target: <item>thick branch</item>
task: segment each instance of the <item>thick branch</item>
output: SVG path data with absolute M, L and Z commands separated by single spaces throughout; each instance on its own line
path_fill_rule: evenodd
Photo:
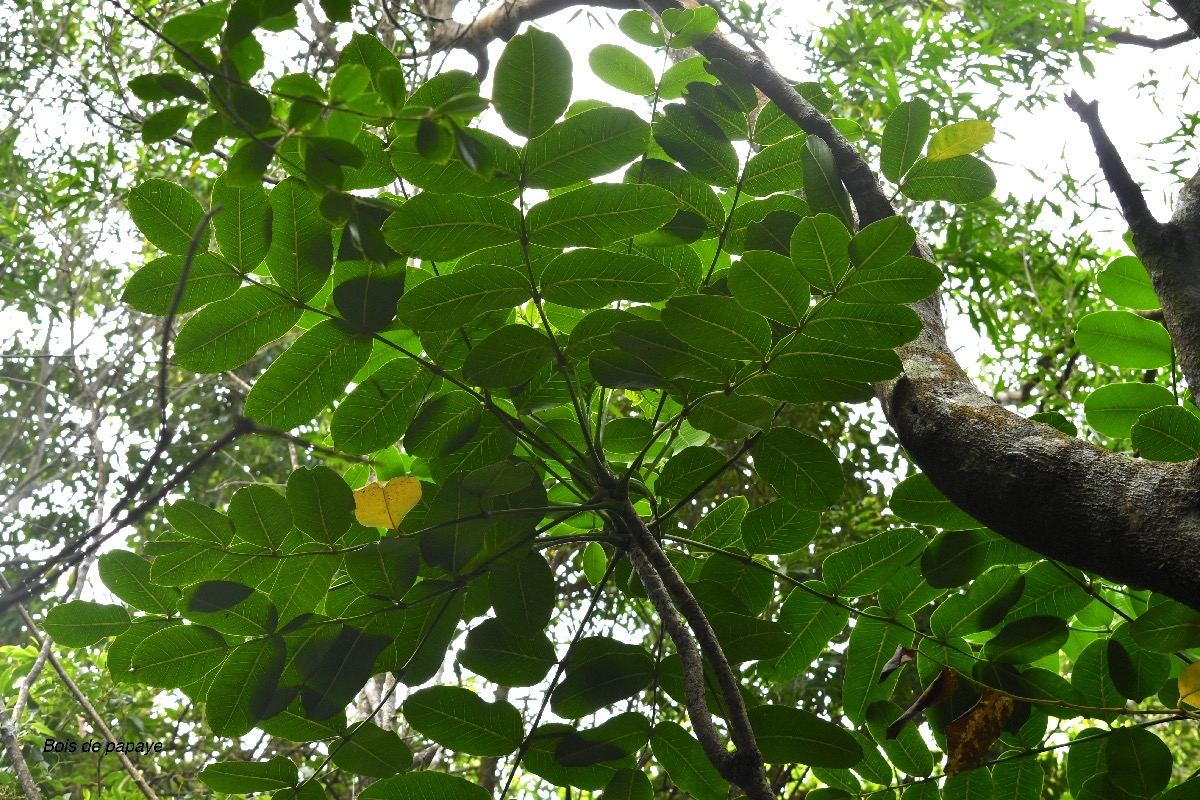
M 15 723 L 10 717 L 1 697 L 0 699 L 0 739 L 2 739 L 5 751 L 17 775 L 18 783 L 26 800 L 41 800 L 41 796 L 29 770 L 17 736 Z

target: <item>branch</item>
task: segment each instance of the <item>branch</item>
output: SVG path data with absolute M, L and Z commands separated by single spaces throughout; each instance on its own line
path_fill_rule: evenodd
M 1096 102 L 1086 102 L 1073 91 L 1065 100 L 1088 127 L 1104 174 L 1132 231 L 1135 251 L 1149 273 L 1162 307 L 1162 318 L 1175 347 L 1180 367 L 1193 394 L 1200 392 L 1200 252 L 1200 203 L 1196 203 L 1198 179 L 1194 178 L 1183 187 L 1171 222 L 1165 224 L 1158 222 L 1149 211 L 1140 187 L 1133 179 L 1100 121 Z
M 1160 225 L 1148 208 L 1141 187 L 1131 176 L 1114 144 L 1100 122 L 1097 101 L 1086 102 L 1073 90 L 1065 99 L 1067 106 L 1076 113 L 1087 126 L 1097 153 L 1102 171 L 1121 208 L 1123 216 L 1136 236 L 1140 228 L 1151 229 Z
M 677 620 L 676 607 L 690 628 L 717 681 L 736 752 L 731 754 L 721 748 L 717 754 L 712 742 L 701 741 L 706 754 L 723 777 L 743 789 L 751 800 L 770 800 L 774 798 L 736 677 L 706 616 L 685 582 L 627 498 L 615 519 L 631 538 L 631 560 L 637 550 L 653 569 L 648 573 L 652 582 L 646 585 L 648 595 L 651 588 L 664 587 L 674 602 L 659 606 L 665 598 L 660 597 L 655 604 L 665 627 Z M 689 715 L 699 735 L 705 726 L 707 709 L 694 716 L 690 697 L 688 703 Z M 696 646 L 683 631 L 683 647 L 675 641 L 683 664 L 685 650 Z M 703 671 L 701 666 L 698 685 L 703 688 Z M 673 639 L 681 632 L 667 628 Z M 711 729 L 711 718 L 707 718 L 707 724 Z M 685 687 L 689 679 L 685 672 Z M 713 735 L 706 730 L 705 737 Z
M 1126 31 L 1119 30 L 1106 34 L 1104 38 L 1111 42 L 1118 44 L 1129 44 L 1144 47 L 1155 51 L 1170 48 L 1196 39 L 1198 35 L 1189 29 L 1166 37 L 1156 39 Z

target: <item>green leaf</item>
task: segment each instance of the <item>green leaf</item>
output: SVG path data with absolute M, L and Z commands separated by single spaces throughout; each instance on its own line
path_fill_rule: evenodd
M 278 610 L 280 625 L 284 626 L 301 615 L 315 612 L 328 594 L 331 580 L 340 563 L 336 555 L 319 553 L 310 555 L 299 555 L 286 559 L 276 572 L 275 581 L 268 594 L 269 600 Z
M 779 764 L 799 763 L 819 767 L 854 767 L 863 760 L 863 750 L 853 736 L 841 726 L 798 708 L 776 705 L 760 705 L 748 710 L 748 717 L 764 760 L 768 763 Z
M 773 594 L 774 580 L 769 571 L 765 570 L 760 562 L 749 563 L 720 554 L 714 553 L 707 558 L 699 576 L 699 581 L 707 581 L 720 586 L 731 594 L 752 614 L 761 614 Z
M 654 429 L 650 420 L 640 417 L 624 417 L 608 421 L 603 428 L 603 448 L 609 452 L 621 455 L 633 455 L 639 453 L 649 441 Z
M 660 187 L 670 192 L 679 200 L 682 210 L 692 212 L 705 219 L 707 226 L 706 236 L 716 236 L 725 223 L 725 211 L 711 186 L 675 165 L 658 159 L 650 158 L 630 167 L 625 176 L 625 182 L 644 183 Z M 699 275 L 692 285 L 699 284 Z M 679 252 L 694 252 L 689 248 Z
M 667 44 L 673 49 L 682 49 L 694 46 L 708 37 L 716 28 L 719 18 L 715 10 L 705 6 L 692 7 L 694 8 L 680 9 L 671 8 L 664 10 L 662 18 L 663 24 L 671 34 Z
M 288 430 L 312 420 L 344 392 L 346 386 L 367 361 L 371 351 L 371 341 L 349 333 L 339 321 L 327 320 L 316 325 L 293 342 L 257 380 L 246 398 L 244 412 L 247 417 L 263 425 L 282 430 Z
M 245 286 L 225 300 L 205 307 L 186 322 L 175 339 L 174 360 L 181 367 L 199 373 L 223 372 L 240 366 L 253 357 L 261 347 L 279 338 L 289 331 L 300 317 L 301 311 L 292 301 L 263 286 Z
M 1167 600 L 1153 606 L 1136 618 L 1130 625 L 1130 633 L 1134 642 L 1149 652 L 1169 653 L 1200 646 L 1200 611 L 1193 610 L 1174 601 Z
M 655 485 L 655 491 L 659 496 L 674 499 L 687 497 L 706 481 L 711 478 L 725 466 L 726 458 L 721 452 L 711 447 L 693 446 L 682 450 L 666 462 Z
M 1130 623 L 1121 623 L 1114 631 L 1108 642 L 1107 653 L 1112 682 L 1125 698 L 1139 702 L 1158 692 L 1170 674 L 1171 660 L 1167 655 L 1149 652 L 1132 640 Z
M 1099 362 L 1127 369 L 1156 369 L 1169 365 L 1172 357 L 1172 343 L 1169 335 L 1161 323 L 1146 319 L 1127 311 L 1099 311 L 1084 316 L 1079 322 L 1075 338 L 1079 349 L 1089 358 Z
M 429 374 L 416 362 L 404 357 L 388 361 L 363 380 L 335 409 L 330 428 L 333 439 L 339 450 L 353 454 L 366 454 L 375 452 L 401 439 L 424 399 L 435 392 L 440 384 L 440 379 Z
M 677 787 L 698 800 L 726 800 L 730 790 L 728 784 L 706 758 L 699 742 L 676 723 L 664 721 L 653 728 L 651 745 L 655 758 L 665 769 Z
M 213 763 L 204 768 L 198 775 L 199 779 L 214 792 L 241 794 L 272 791 L 295 786 L 299 779 L 296 765 L 286 756 L 278 755 L 266 762 L 236 761 Z
M 666 325 L 655 320 L 633 320 L 613 325 L 610 337 L 613 344 L 642 361 L 658 374 L 667 379 L 681 378 L 701 382 L 714 387 L 724 385 L 734 370 L 734 362 L 693 348 L 670 333 Z
M 465 392 L 454 390 L 438 396 L 425 403 L 405 433 L 404 442 L 405 450 L 412 455 L 429 458 L 447 455 L 464 446 L 480 428 L 481 405 L 475 398 Z
M 286 496 L 296 528 L 318 542 L 332 546 L 348 531 L 353 520 L 354 502 L 351 490 L 342 477 L 326 466 L 295 469 L 288 478 Z
M 419 567 L 419 551 L 414 540 L 410 538 L 397 538 L 389 536 L 347 554 L 345 558 L 345 567 L 348 575 L 358 589 L 368 595 L 385 597 L 399 601 L 416 580 Z
M 542 332 L 523 324 L 514 324 L 502 327 L 487 336 L 469 352 L 463 366 L 463 378 L 468 382 L 484 388 L 500 388 L 517 386 L 531 380 L 544 365 L 551 363 L 555 357 L 555 349 L 550 339 Z
M 632 94 L 642 96 L 653 94 L 655 86 L 655 78 L 652 69 L 636 55 L 626 48 L 618 45 L 602 44 L 592 50 L 589 56 L 589 64 L 592 70 L 601 80 L 619 90 Z
M 142 123 L 141 135 L 143 143 L 148 145 L 168 140 L 172 137 L 186 124 L 190 109 L 183 105 L 164 108 L 145 117 Z
M 361 689 L 369 677 L 377 671 L 374 667 L 376 659 L 391 642 L 389 637 L 374 635 L 346 625 L 342 625 L 338 637 L 325 647 L 320 648 L 308 673 L 301 691 L 302 706 L 308 718 L 320 722 L 339 714 Z
M 541 278 L 542 294 L 547 301 L 572 308 L 588 309 L 605 307 L 618 300 L 649 303 L 668 299 L 679 286 L 677 279 L 657 261 L 648 257 L 580 247 L 562 254 L 552 260 L 543 270 Z
M 899 216 L 891 216 L 870 224 L 856 233 L 849 244 L 849 255 L 855 266 L 863 270 L 869 270 L 890 265 L 907 255 L 915 242 L 916 232 L 905 219 Z
M 74 600 L 51 608 L 47 614 L 43 626 L 56 644 L 66 647 L 84 647 L 92 645 L 105 638 L 119 635 L 131 626 L 129 615 L 124 607 L 87 601 Z
M 726 547 L 740 540 L 742 523 L 748 510 L 748 502 L 745 497 L 737 496 L 724 501 L 705 515 L 692 531 L 692 537 L 699 541 L 718 547 Z
M 820 137 L 810 136 L 805 140 L 804 147 L 800 154 L 805 198 L 815 214 L 828 213 L 843 223 L 848 230 L 854 227 L 854 216 L 849 195 L 839 176 L 832 152 L 827 144 Z
M 773 101 L 768 101 L 756 117 L 752 134 L 752 140 L 757 144 L 769 146 L 780 142 L 787 138 L 799 135 L 803 133 L 799 126 Z
M 388 153 L 392 170 L 407 181 L 425 190 L 439 193 L 487 197 L 513 192 L 517 189 L 520 172 L 520 158 L 512 145 L 500 137 L 477 128 L 470 128 L 470 136 L 476 145 L 484 151 L 483 159 L 493 165 L 493 171 L 490 175 L 477 171 L 467 164 L 453 145 L 453 135 L 442 126 L 430 122 L 408 135 L 398 136 L 392 140 Z M 432 132 L 435 145 L 441 143 L 445 150 L 437 159 L 436 146 L 431 153 L 426 137 Z
M 837 291 L 836 297 L 844 303 L 904 304 L 917 302 L 932 294 L 942 282 L 942 273 L 937 266 L 925 260 L 910 256 L 903 256 L 898 261 L 887 266 L 869 270 L 858 269 L 851 271 Z
M 942 791 L 942 800 L 990 800 L 994 797 L 992 775 L 986 767 L 978 767 L 969 771 L 956 774 L 947 778 Z
M 583 555 L 583 572 L 590 585 L 598 587 L 608 570 L 608 557 L 602 545 L 598 542 L 588 542 Z
M 1042 657 L 1058 651 L 1067 640 L 1069 632 L 1067 622 L 1062 618 L 1051 616 L 1030 616 L 1008 623 L 991 639 L 986 642 L 983 649 L 983 656 L 990 660 L 1003 663 L 1022 664 L 1031 663 Z
M 669 222 L 678 210 L 678 201 L 668 192 L 655 186 L 599 183 L 589 185 L 555 196 L 532 207 L 526 217 L 530 241 L 549 247 L 587 246 L 599 247 L 656 229 Z
M 829 555 L 822 564 L 822 579 L 839 597 L 859 597 L 871 594 L 880 589 L 898 569 L 915 559 L 926 546 L 926 539 L 915 529 L 904 528 L 884 532 L 858 544 L 843 548 Z
M 619 28 L 631 39 L 640 44 L 651 47 L 657 47 L 665 44 L 665 35 L 658 27 L 654 17 L 644 11 L 635 10 L 624 13 L 618 23 Z
M 888 732 L 890 724 L 901 716 L 902 710 L 889 700 L 875 701 L 868 710 L 867 725 L 870 735 L 882 748 L 895 768 L 911 776 L 927 776 L 932 773 L 934 762 L 932 754 L 916 725 L 904 725 L 894 737 L 889 737 Z
M 272 231 L 270 245 L 265 257 L 267 267 L 275 281 L 288 295 L 303 301 L 313 298 L 325 283 L 333 267 L 333 254 L 330 224 L 319 214 L 317 197 L 297 178 L 288 178 L 278 184 L 270 193 L 271 221 Z
M 1089 425 L 1098 432 L 1114 438 L 1129 438 L 1134 425 L 1141 416 L 1154 409 L 1164 406 L 1173 406 L 1175 402 L 1170 390 L 1157 384 L 1137 383 L 1113 383 L 1100 387 L 1088 395 L 1084 402 L 1085 415 Z
M 365 66 L 370 72 L 371 86 L 379 92 L 381 73 L 386 69 L 399 69 L 401 65 L 399 60 L 376 36 L 360 33 L 355 33 L 341 51 L 339 58 L 339 64 L 359 64 Z
M 635 695 L 647 687 L 654 676 L 654 661 L 643 649 L 635 645 L 621 643 L 606 637 L 595 636 L 579 639 L 566 663 L 565 677 L 551 695 L 551 709 L 560 717 L 571 719 L 582 717 Z
M 166 507 L 166 515 L 175 532 L 184 538 L 222 547 L 229 545 L 232 541 L 234 533 L 230 520 L 224 515 L 208 507 L 187 499 L 180 499 Z
M 1165 405 L 1141 416 L 1133 426 L 1131 433 L 1132 443 L 1142 458 L 1154 461 L 1177 462 L 1190 461 L 1200 457 L 1200 419 L 1183 407 L 1174 405 Z
M 487 619 L 471 628 L 467 635 L 465 647 L 457 653 L 457 661 L 470 670 L 502 686 L 514 687 L 531 686 L 538 684 L 556 662 L 555 651 L 548 638 L 539 631 L 512 631 L 496 619 Z
M 409 200 L 390 216 L 384 224 L 384 238 L 395 251 L 427 260 L 440 261 L 457 258 L 470 252 L 519 240 L 521 227 L 520 212 L 511 204 L 495 198 L 444 195 L 425 192 Z
M 1105 744 L 1105 754 L 1109 777 L 1116 786 L 1138 797 L 1153 797 L 1167 787 L 1172 773 L 1172 754 L 1170 748 L 1155 734 L 1143 727 L 1122 727 L 1114 731 Z
M 770 372 L 777 375 L 798 378 L 830 378 L 868 382 L 884 380 L 898 376 L 902 369 L 898 356 L 892 349 L 870 349 L 798 334 L 782 344 L 777 354 L 772 357 L 769 364 Z
M 140 184 L 128 193 L 126 204 L 133 221 L 143 235 L 156 247 L 168 254 L 183 255 L 188 252 L 192 239 L 204 219 L 204 211 L 199 202 L 183 187 L 162 179 L 150 179 Z M 207 229 L 199 239 L 199 251 L 203 252 L 207 247 L 208 238 Z
M 221 633 L 236 636 L 261 636 L 269 634 L 278 626 L 278 610 L 272 609 L 265 594 L 233 580 L 204 580 L 190 587 L 184 594 L 180 603 L 180 610 L 185 618 L 200 624 L 206 625 Z
M 915 311 L 903 305 L 878 305 L 848 304 L 835 299 L 814 308 L 804 329 L 805 333 L 811 337 L 850 344 L 870 343 L 874 348 L 895 347 L 913 340 L 920 334 L 921 322 Z
M 230 649 L 220 634 L 210 628 L 199 625 L 177 625 L 150 635 L 138 646 L 133 655 L 132 666 L 136 680 L 151 686 L 163 688 L 179 688 L 199 681 L 224 661 Z
M 533 290 L 525 271 L 494 264 L 482 264 L 464 270 L 430 278 L 406 292 L 398 304 L 398 320 L 405 325 L 420 331 L 452 330 L 468 323 L 489 311 L 511 308 L 530 299 Z
M 929 585 L 938 588 L 952 588 L 963 585 L 975 578 L 990 565 L 988 557 L 995 538 L 983 530 L 966 530 L 962 531 L 944 531 L 936 536 L 922 554 L 921 571 Z
M 375 778 L 387 778 L 410 768 L 413 760 L 411 751 L 395 731 L 384 730 L 370 721 L 365 721 L 348 731 L 332 757 L 333 765 L 352 774 Z
M 897 618 L 898 625 L 878 618 L 862 616 L 856 622 L 851 632 L 846 652 L 846 666 L 843 684 L 843 715 L 859 726 L 865 721 L 867 710 L 874 701 L 890 698 L 899 674 L 898 670 L 881 682 L 880 675 L 887 661 L 892 658 L 898 648 L 912 646 L 912 634 L 902 626 L 911 627 L 911 620 L 903 615 Z
M 662 320 L 672 334 L 698 350 L 727 358 L 747 360 L 763 360 L 771 344 L 771 329 L 765 318 L 754 312 L 746 310 L 732 298 L 713 295 L 692 295 L 672 298 L 662 312 Z
M 1044 772 L 1041 765 L 1032 756 L 1006 758 L 1006 759 L 994 765 L 992 771 L 994 797 L 1007 798 L 1014 800 L 1038 800 L 1042 795 Z
M 605 787 L 602 796 L 604 800 L 653 800 L 653 786 L 645 773 L 637 769 L 626 768 L 618 771 Z
M 222 736 L 237 737 L 246 734 L 260 721 L 264 719 L 283 672 L 285 657 L 285 646 L 281 637 L 273 636 L 268 638 L 251 640 L 235 648 L 216 672 L 206 696 L 206 719 L 212 732 Z
M 603 107 L 589 110 L 571 116 L 529 141 L 525 149 L 525 169 L 526 185 L 535 188 L 555 189 L 571 186 L 581 181 L 611 173 L 642 155 L 650 140 L 650 125 L 629 109 Z
M 716 394 L 702 400 L 688 413 L 688 419 L 697 430 L 707 432 L 718 438 L 730 440 L 740 440 L 769 427 L 774 416 L 774 407 L 768 402 L 756 396 Z
M 835 454 L 821 441 L 791 428 L 777 426 L 757 441 L 752 451 L 755 468 L 759 475 L 771 484 L 783 499 L 803 510 L 821 510 L 838 501 L 842 495 L 844 484 L 841 463 Z
M 235 149 L 229 159 L 224 177 L 231 188 L 246 188 L 261 184 L 264 174 L 270 165 L 275 155 L 275 144 L 271 141 L 257 139 L 245 141 Z M 223 123 L 221 116 L 215 115 L 209 118 Z M 215 147 L 217 134 L 213 133 L 213 146 Z M 193 142 L 197 132 L 193 131 Z M 197 125 L 197 130 L 201 128 L 202 123 Z
M 805 147 L 806 136 L 802 134 L 788 138 L 764 148 L 747 162 L 742 185 L 743 193 L 756 197 L 763 197 L 780 191 L 795 191 L 802 188 L 803 174 L 801 167 L 802 152 Z
M 748 661 L 773 659 L 782 655 L 788 649 L 788 637 L 781 626 L 777 623 L 735 612 L 719 612 L 711 616 L 711 624 L 724 653 L 731 664 L 738 664 Z
M 497 619 L 514 633 L 528 635 L 546 628 L 554 611 L 556 598 L 556 585 L 554 575 L 542 554 L 534 552 L 529 554 L 522 560 L 493 569 L 490 580 L 492 605 Z
M 185 264 L 185 256 L 167 255 L 153 260 L 138 270 L 127 283 L 121 299 L 140 311 L 163 316 L 170 312 Z M 234 270 L 210 253 L 200 253 L 192 260 L 176 312 L 186 313 L 202 306 L 228 297 L 238 289 L 242 280 Z
M 1069 789 L 1073 796 L 1078 796 L 1084 784 L 1090 777 L 1106 774 L 1105 747 L 1108 739 L 1100 729 L 1090 728 L 1081 731 L 1074 737 L 1067 752 L 1067 775 Z
M 804 589 L 810 589 L 822 595 L 832 594 L 828 586 L 818 581 L 810 581 L 803 584 L 804 588 L 794 588 L 781 606 L 778 621 L 792 638 L 787 650 L 770 666 L 769 675 L 773 683 L 785 684 L 804 672 L 826 648 L 831 640 L 847 626 L 850 610 Z
M 168 615 L 174 613 L 179 593 L 172 588 L 157 586 L 150 582 L 150 563 L 134 553 L 123 550 L 115 550 L 101 555 L 98 560 L 99 574 L 106 587 L 119 599 L 140 610 L 157 614 Z M 118 615 L 114 615 L 114 619 L 119 619 Z
M 901 178 L 916 162 L 920 157 L 930 130 L 931 118 L 931 108 L 924 99 L 914 99 L 900 104 L 889 117 L 883 134 L 881 153 L 881 168 L 885 177 L 894 183 L 899 183 Z
M 718 125 L 697 109 L 681 104 L 668 104 L 663 110 L 653 129 L 654 138 L 664 151 L 683 166 L 693 176 L 717 186 L 732 187 L 737 183 L 739 172 L 739 158 L 731 142 Z
M 508 41 L 496 65 L 492 95 L 493 102 L 505 125 L 516 134 L 533 137 L 545 132 L 567 109 L 572 91 L 572 61 L 569 51 L 557 36 L 534 28 L 530 28 Z
M 213 218 L 216 241 L 222 253 L 235 267 L 244 272 L 250 272 L 263 261 L 268 251 L 271 233 L 271 209 L 267 193 L 259 182 L 243 188 L 230 188 L 226 176 L 222 175 L 213 184 L 212 207 L 221 209 Z
M 800 509 L 783 500 L 774 500 L 748 513 L 741 527 L 742 540 L 748 553 L 767 555 L 781 555 L 794 552 L 812 540 L 820 521 L 819 513 Z
M 850 268 L 849 246 L 851 238 L 847 228 L 838 218 L 828 214 L 822 213 L 801 220 L 792 233 L 790 250 L 792 259 L 798 271 L 814 286 L 826 292 L 832 292 L 841 282 Z
M 705 69 L 708 62 L 703 56 L 694 56 L 675 63 L 664 72 L 659 82 L 659 95 L 661 100 L 682 99 L 693 83 L 699 82 L 712 85 L 717 83 L 717 78 Z
M 962 155 L 942 161 L 921 161 L 906 174 L 900 190 L 910 199 L 919 201 L 940 200 L 955 203 L 967 203 L 981 200 L 991 195 L 996 187 L 996 177 L 989 165 L 972 155 Z
M 928 162 L 939 162 L 976 152 L 992 141 L 996 132 L 990 122 L 976 119 L 957 122 L 946 126 L 937 131 L 929 141 L 926 155 Z
M 903 480 L 893 491 L 890 506 L 895 513 L 906 521 L 949 529 L 968 529 L 984 527 L 953 504 L 933 485 L 923 472 Z
M 488 800 L 491 795 L 479 785 L 460 777 L 430 770 L 397 775 L 374 783 L 359 795 L 360 800 Z
M 1150 277 L 1141 261 L 1136 256 L 1123 256 L 1114 260 L 1098 275 L 1097 279 L 1103 296 L 1118 305 L 1141 310 L 1155 310 L 1161 307 L 1159 299 L 1154 290 Z
M 523 738 L 523 727 L 520 712 L 509 703 L 502 701 L 489 703 L 467 689 L 451 686 L 434 686 L 414 692 L 403 704 L 403 713 L 409 724 L 424 736 L 454 751 L 471 755 L 499 757 L 515 751 Z
M 766 316 L 782 324 L 793 327 L 799 327 L 803 321 L 811 298 L 808 284 L 788 258 L 770 251 L 746 251 L 727 273 L 730 292 L 744 309 Z

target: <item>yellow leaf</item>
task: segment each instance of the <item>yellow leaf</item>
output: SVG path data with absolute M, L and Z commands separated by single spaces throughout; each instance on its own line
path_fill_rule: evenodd
M 1189 665 L 1183 669 L 1178 677 L 1178 687 L 1181 706 L 1184 702 L 1200 709 L 1200 661 Z
M 990 122 L 983 120 L 965 120 L 946 126 L 935 133 L 928 144 L 927 157 L 928 162 L 936 162 L 976 152 L 994 139 L 994 129 Z
M 357 520 L 365 526 L 396 529 L 407 514 L 421 500 L 422 490 L 420 481 L 410 477 L 402 477 L 383 482 L 373 482 L 360 489 L 354 491 L 355 511 Z

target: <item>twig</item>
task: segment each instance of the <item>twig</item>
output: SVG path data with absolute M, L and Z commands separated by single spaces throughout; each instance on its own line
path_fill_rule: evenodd
M 0 737 L 3 741 L 5 750 L 14 769 L 26 800 L 41 800 L 41 796 L 33 779 L 21 750 L 21 746 L 16 734 L 15 724 L 10 718 L 2 697 L 0 697 Z

